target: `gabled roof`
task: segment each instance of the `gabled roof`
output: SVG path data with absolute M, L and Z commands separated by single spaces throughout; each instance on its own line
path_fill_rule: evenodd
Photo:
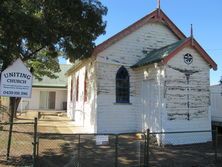
M 65 72 L 73 65 L 65 64 L 60 64 L 60 67 L 61 71 L 57 74 L 55 74 L 59 77 L 55 79 L 52 79 L 48 77 L 44 76 L 41 81 L 37 80 L 38 79 L 33 79 L 33 85 L 31 86 L 35 87 L 44 88 L 42 87 L 47 88 L 66 88 L 67 86 L 67 76 L 65 76 Z
M 168 45 L 159 49 L 155 49 L 148 53 L 145 58 L 142 59 L 134 65 L 131 67 L 135 68 L 133 67 L 139 67 L 149 64 L 161 61 L 164 58 L 170 54 L 168 53 L 170 53 L 174 50 L 186 40 L 187 39 L 183 39 L 181 40 L 180 40 L 170 45 Z
M 141 27 L 150 22 L 160 22 L 166 25 L 178 38 L 179 39 L 183 39 L 187 37 L 179 30 L 179 29 L 166 15 L 161 9 L 157 9 L 152 12 L 136 22 L 128 27 L 124 29 L 118 33 L 102 43 L 97 46 L 94 50 L 93 54 L 94 56 L 101 52 L 113 44 L 120 40 L 126 36 L 130 34 Z
M 195 39 L 191 38 L 187 38 L 178 41 L 170 45 L 163 47 L 159 49 L 156 49 L 148 53 L 145 58 L 142 59 L 134 65 L 132 67 L 134 68 L 143 66 L 149 64 L 162 61 L 161 62 L 164 64 L 165 64 L 172 58 L 180 51 L 184 48 L 188 46 L 189 46 L 195 49 L 200 55 L 209 65 L 209 66 L 215 70 L 217 69 L 217 65 L 210 57 L 206 52 L 198 43 Z
M 132 33 L 146 24 L 150 22 L 159 22 L 164 24 L 176 35 L 179 40 L 182 39 L 186 38 L 186 37 L 180 30 L 166 15 L 161 9 L 157 9 L 152 12 L 139 20 L 121 31 L 105 41 L 95 47 L 93 52 L 92 55 L 92 56 L 96 56 L 96 55 L 112 45 L 122 39 L 128 35 Z M 77 65 L 78 66 L 81 65 L 83 61 L 78 60 L 67 72 L 66 75 L 67 75 L 71 74 L 69 73 L 75 70 Z

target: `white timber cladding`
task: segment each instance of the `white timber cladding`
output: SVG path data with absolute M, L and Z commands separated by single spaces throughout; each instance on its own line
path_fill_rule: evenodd
M 90 60 L 75 69 L 69 77 L 68 96 L 68 115 L 79 125 L 87 127 L 88 132 L 111 133 L 133 132 L 149 129 L 153 132 L 192 131 L 211 130 L 211 119 L 209 111 L 210 98 L 209 85 L 209 66 L 196 50 L 190 47 L 187 47 L 178 52 L 167 64 L 157 63 L 148 64 L 142 67 L 132 68 L 130 67 L 146 56 L 144 52 L 149 52 L 154 49 L 158 49 L 171 44 L 179 40 L 165 24 L 151 22 L 141 27 L 113 44 L 96 55 L 94 60 Z M 164 144 L 184 144 L 211 141 L 211 133 L 199 133 L 194 135 L 183 133 L 185 134 L 157 135 L 157 141 Z M 129 73 L 130 91 L 129 103 L 116 103 L 116 76 L 117 72 L 121 66 L 125 67 Z M 87 101 L 84 103 L 84 82 L 86 70 L 88 74 L 89 82 L 87 85 Z M 193 56 L 193 62 L 189 65 L 184 62 L 184 55 L 188 53 Z M 78 100 L 76 98 L 76 83 L 77 77 L 79 77 Z M 73 77 L 73 83 L 72 100 L 70 99 L 71 79 Z
M 221 122 L 222 122 L 222 85 L 214 85 L 210 87 L 211 99 L 211 104 L 210 109 L 211 111 L 212 121 Z
M 84 126 L 86 131 L 89 132 L 95 132 L 96 130 L 96 103 L 95 105 L 96 99 L 96 83 L 95 62 L 87 62 L 79 68 L 77 69 L 71 74 L 70 75 L 68 79 L 69 84 L 68 89 L 68 103 L 67 107 L 68 113 L 69 118 L 70 118 L 75 121 L 76 125 L 80 126 Z M 87 81 L 86 86 L 87 92 L 86 97 L 87 95 L 87 99 L 85 102 L 84 97 L 84 91 L 85 77 L 87 71 Z M 77 89 L 77 86 L 77 78 L 79 78 L 79 85 Z M 78 88 L 78 101 L 76 98 L 77 90 Z M 73 84 L 73 86 L 72 87 L 71 85 L 71 79 Z M 73 89 L 71 92 L 71 86 L 72 88 Z M 72 100 L 71 98 L 72 95 Z
M 179 52 L 170 60 L 166 66 L 165 87 L 165 99 L 166 111 L 167 115 L 165 121 L 163 121 L 163 126 L 165 131 L 192 131 L 211 130 L 211 120 L 209 112 L 210 95 L 209 88 L 209 66 L 203 58 L 199 54 L 197 51 L 189 47 L 186 47 Z M 211 140 L 211 133 L 201 133 L 199 134 L 193 134 L 165 135 L 163 140 L 164 143 L 185 144 L 195 142 L 205 142 Z M 189 52 L 193 57 L 193 62 L 189 65 L 184 62 L 184 55 Z M 186 76 L 185 73 L 190 73 L 189 80 Z
M 137 91 L 141 91 L 138 98 L 140 99 L 138 107 L 141 112 L 141 116 L 142 120 L 139 122 L 142 122 L 142 129 L 145 130 L 149 128 L 151 132 L 157 132 L 162 131 L 162 119 L 163 115 L 165 112 L 165 108 L 163 96 L 164 91 L 163 90 L 164 85 L 163 84 L 165 74 L 164 71 L 164 66 L 157 64 L 153 64 L 140 68 L 138 72 L 142 75 L 137 84 Z
M 126 66 L 132 66 L 144 57 L 145 57 L 145 55 L 142 51 L 147 51 L 148 52 L 154 49 L 157 49 L 173 43 L 177 41 L 178 39 L 165 25 L 158 23 L 147 23 L 147 24 L 130 34 L 114 44 L 109 47 L 102 52 L 98 54 L 97 59 L 98 62 L 101 62 L 115 64 L 120 64 Z
M 67 88 L 67 116 L 72 120 L 74 120 L 73 104 L 73 103 L 71 99 L 71 86 L 72 88 L 71 84 L 72 76 L 74 74 L 70 75 L 66 78 L 68 78 L 68 82 L 66 83 L 68 83 Z
M 159 23 L 147 23 L 147 24 L 117 42 L 98 54 L 97 59 L 98 64 L 97 67 L 97 92 L 98 96 L 97 103 L 97 124 L 98 132 L 128 132 L 137 130 L 141 130 L 148 127 L 148 117 L 142 116 L 143 112 L 147 112 L 147 116 L 149 111 L 143 111 L 141 98 L 142 86 L 143 80 L 154 80 L 155 89 L 153 93 L 155 96 L 155 101 L 158 105 L 153 105 L 151 109 L 155 108 L 155 111 L 162 112 L 162 110 L 157 110 L 163 105 L 156 101 L 161 98 L 160 94 L 162 89 L 160 79 L 157 74 L 161 74 L 160 70 L 156 65 L 151 65 L 150 69 L 148 70 L 149 76 L 145 76 L 147 75 L 146 69 L 134 70 L 129 67 L 136 63 L 145 56 L 144 51 L 148 52 L 154 49 L 160 48 L 173 43 L 179 39 L 164 25 Z M 115 84 L 116 74 L 118 70 L 122 65 L 128 70 L 130 77 L 130 104 L 116 104 L 116 89 Z M 160 116 L 155 112 L 156 120 L 160 126 Z M 154 128 L 155 122 L 152 122 Z M 159 83 L 156 85 L 157 81 Z M 153 96 L 149 94 L 148 96 Z

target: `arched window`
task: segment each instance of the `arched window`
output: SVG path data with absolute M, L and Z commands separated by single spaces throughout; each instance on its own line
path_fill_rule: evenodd
M 129 76 L 128 72 L 124 66 L 123 66 L 121 67 L 120 67 L 116 75 L 116 102 L 119 103 L 129 103 Z

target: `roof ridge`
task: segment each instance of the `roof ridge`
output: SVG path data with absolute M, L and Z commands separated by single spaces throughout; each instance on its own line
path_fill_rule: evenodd
M 186 38 L 185 34 L 175 25 L 163 11 L 162 9 L 155 9 L 150 13 L 146 15 L 132 24 L 127 27 L 114 35 L 103 42 L 95 47 L 93 54 L 94 56 L 98 54 L 99 53 L 124 37 L 128 35 L 141 27 L 150 21 L 154 20 L 155 21 L 161 22 L 165 22 L 167 27 L 180 39 Z M 160 15 L 158 17 L 158 11 L 160 11 Z

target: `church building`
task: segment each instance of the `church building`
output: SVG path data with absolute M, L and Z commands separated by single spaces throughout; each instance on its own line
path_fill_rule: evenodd
M 209 72 L 211 68 L 217 70 L 217 65 L 195 39 L 191 33 L 191 37 L 186 37 L 161 9 L 159 8 L 149 14 L 115 35 L 96 47 L 93 53 L 90 57 L 77 61 L 67 72 L 68 78 L 68 87 L 67 114 L 77 125 L 82 126 L 89 132 L 100 133 L 114 133 L 144 131 L 149 128 L 151 132 L 203 131 L 206 130 L 211 130 L 211 116 L 209 112 L 210 98 L 210 93 Z M 157 136 L 158 140 L 163 143 L 183 144 L 195 142 L 206 142 L 211 140 L 211 133 L 196 133 L 194 134 L 182 134 L 175 136 L 169 135 Z

